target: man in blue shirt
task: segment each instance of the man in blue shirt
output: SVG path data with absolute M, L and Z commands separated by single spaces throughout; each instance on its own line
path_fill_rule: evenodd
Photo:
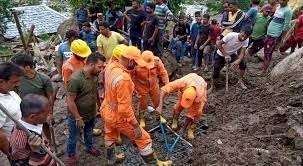
M 57 53 L 56 60 L 56 64 L 57 68 L 60 78 L 62 78 L 62 67 L 63 63 L 67 60 L 72 56 L 72 51 L 71 53 L 70 46 L 71 44 L 74 40 L 79 38 L 79 37 L 78 33 L 74 30 L 70 30 L 66 32 L 65 38 L 66 40 L 62 43 L 59 46 Z
M 259 8 L 260 0 L 251 0 L 251 7 L 247 12 L 245 16 L 244 26 L 253 26 L 255 22 Z
M 88 45 L 93 53 L 94 52 L 96 51 L 96 43 L 97 35 L 96 31 L 92 30 L 91 26 L 89 22 L 87 22 L 82 25 L 82 30 L 80 32 L 80 39 L 84 40 Z
M 198 35 L 201 24 L 201 13 L 202 12 L 198 11 L 194 13 L 196 21 L 192 26 L 190 30 L 191 46 L 191 56 L 194 57 L 195 57 L 196 53 L 197 53 L 197 49 L 194 48 L 195 42 Z M 193 68 L 196 63 L 195 62 L 195 58 L 193 58 Z
M 88 21 L 88 12 L 84 7 L 83 3 L 81 3 L 79 8 L 76 12 L 76 18 L 78 22 L 79 28 L 80 29 L 82 28 L 82 24 Z

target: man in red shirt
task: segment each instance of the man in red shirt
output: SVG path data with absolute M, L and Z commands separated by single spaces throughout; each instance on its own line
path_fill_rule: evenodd
M 287 49 L 291 48 L 291 52 L 289 53 L 293 53 L 294 52 L 296 47 L 298 46 L 300 48 L 302 47 L 303 39 L 303 14 L 300 14 L 297 19 L 294 20 L 293 24 L 295 24 L 294 27 L 293 31 L 291 30 L 287 33 L 292 33 L 292 34 L 287 40 L 280 48 L 280 51 L 282 55 L 284 55 L 286 50 L 289 50 Z

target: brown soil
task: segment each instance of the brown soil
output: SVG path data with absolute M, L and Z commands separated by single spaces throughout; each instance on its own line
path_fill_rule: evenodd
M 166 153 L 160 130 L 151 133 L 155 149 L 161 158 L 169 158 L 173 160 L 176 165 L 284 165 L 302 165 L 303 152 L 295 144 L 298 134 L 289 134 L 294 124 L 303 125 L 302 108 L 303 99 L 302 95 L 303 87 L 303 80 L 300 73 L 295 73 L 276 80 L 271 80 L 267 77 L 260 77 L 255 75 L 260 71 L 261 64 L 255 57 L 250 59 L 246 76 L 247 90 L 242 90 L 238 88 L 236 77 L 232 72 L 230 79 L 229 93 L 225 93 L 225 82 L 223 74 L 215 92 L 208 96 L 208 102 L 205 113 L 209 127 L 207 134 L 204 135 L 199 124 L 196 137 L 193 142 L 194 148 L 191 148 L 180 140 L 171 156 Z M 67 129 L 65 99 L 59 99 L 56 103 L 56 114 L 55 114 L 57 142 L 59 143 L 59 148 L 61 157 L 65 162 L 66 156 L 62 154 L 66 152 L 67 137 L 62 132 Z M 85 153 L 84 146 L 78 142 L 78 157 L 79 165 L 83 166 L 96 165 L 105 165 L 105 154 L 102 135 L 93 139 L 97 147 L 102 151 L 101 157 L 92 157 Z M 123 148 L 127 155 L 127 158 L 122 165 L 144 165 L 137 150 L 129 140 L 124 139 Z M 168 117 L 171 115 L 170 111 L 174 104 L 176 99 L 176 95 L 171 95 L 166 102 L 165 108 Z M 176 78 L 191 72 L 189 65 L 179 68 Z M 150 114 L 148 122 L 148 129 L 157 126 L 158 122 L 154 115 Z M 197 72 L 205 78 L 210 78 L 210 72 Z M 176 137 L 168 132 L 169 142 Z M 101 120 L 98 120 L 97 127 L 102 128 Z M 277 62 L 282 59 L 277 58 L 273 61 Z

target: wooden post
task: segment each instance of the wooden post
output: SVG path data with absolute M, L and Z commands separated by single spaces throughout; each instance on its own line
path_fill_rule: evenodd
M 35 25 L 31 25 L 31 27 L 29 33 L 29 37 L 27 41 L 26 46 L 27 50 L 28 50 L 30 42 L 32 41 L 33 34 L 35 27 Z
M 14 17 L 18 31 L 23 45 L 25 52 L 27 50 L 27 46 L 25 41 L 21 27 L 17 13 L 17 11 L 15 10 L 13 10 L 12 13 Z

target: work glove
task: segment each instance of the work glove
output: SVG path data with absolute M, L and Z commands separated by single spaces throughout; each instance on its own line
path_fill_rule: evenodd
M 35 152 L 40 153 L 40 151 L 42 144 L 42 138 L 38 135 L 37 135 L 34 133 L 33 133 L 29 136 L 28 141 L 28 143 L 32 151 Z
M 137 126 L 136 124 L 133 130 L 135 135 L 135 139 L 139 139 L 142 135 L 142 131 L 138 123 Z
M 162 124 L 166 124 L 167 122 L 167 121 L 164 117 L 160 115 L 160 121 Z

